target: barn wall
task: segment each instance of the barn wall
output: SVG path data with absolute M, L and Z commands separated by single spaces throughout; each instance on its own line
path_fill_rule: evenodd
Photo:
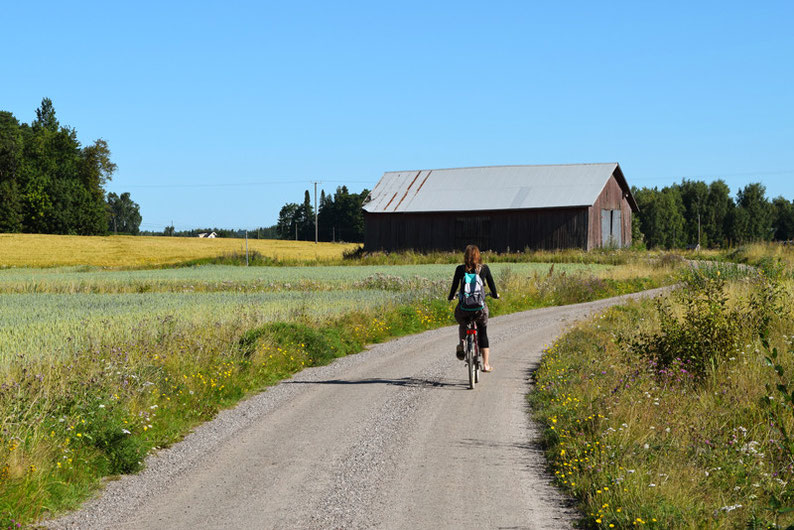
M 422 251 L 439 250 L 459 250 L 471 243 L 477 244 L 482 249 L 503 252 L 508 250 L 541 249 L 586 248 L 588 237 L 588 207 L 574 208 L 464 212 L 388 213 L 365 213 L 365 251 L 414 249 Z
M 602 209 L 614 210 L 621 209 L 621 246 L 631 246 L 632 220 L 632 210 L 623 190 L 613 174 L 607 182 L 604 188 L 592 207 L 589 208 L 589 218 L 588 249 L 598 248 L 602 246 L 602 236 L 601 213 Z

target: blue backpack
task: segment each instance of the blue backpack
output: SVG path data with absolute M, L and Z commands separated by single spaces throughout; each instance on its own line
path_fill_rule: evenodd
M 461 288 L 459 295 L 459 305 L 462 310 L 467 311 L 478 311 L 484 309 L 485 298 L 485 294 L 483 282 L 479 274 L 480 268 L 478 267 L 475 273 L 464 273 Z

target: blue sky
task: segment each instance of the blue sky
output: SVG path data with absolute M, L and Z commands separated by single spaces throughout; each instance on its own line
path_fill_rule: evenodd
M 102 136 L 109 142 L 118 170 L 107 190 L 130 193 L 141 206 L 144 229 L 159 230 L 173 221 L 178 229 L 207 226 L 251 228 L 273 224 L 284 202 L 300 202 L 313 180 L 328 191 L 345 183 L 353 192 L 372 187 L 384 171 L 484 165 L 619 162 L 631 185 L 661 187 L 688 177 L 706 180 L 723 177 L 734 191 L 750 182 L 762 181 L 771 196 L 794 198 L 794 2 L 409 2 L 77 2 L 4 2 L 0 110 L 12 111 L 20 121 L 31 122 L 42 97 L 51 97 L 60 121 L 75 128 L 84 144 Z

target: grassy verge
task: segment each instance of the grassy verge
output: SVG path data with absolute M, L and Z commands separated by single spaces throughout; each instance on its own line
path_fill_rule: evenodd
M 725 280 L 719 269 L 704 268 L 684 279 L 683 287 L 662 302 L 645 301 L 611 309 L 599 317 L 572 330 L 548 350 L 535 376 L 536 388 L 529 397 L 535 414 L 545 427 L 543 442 L 557 483 L 579 500 L 583 527 L 623 528 L 642 526 L 661 528 L 784 528 L 794 522 L 794 515 L 788 508 L 794 505 L 794 446 L 789 435 L 794 429 L 794 396 L 789 382 L 793 367 L 794 303 L 791 283 L 749 271 L 744 278 Z
M 76 507 L 99 486 L 103 477 L 137 471 L 149 450 L 176 442 L 196 425 L 211 418 L 220 410 L 304 368 L 327 363 L 336 357 L 360 351 L 364 345 L 453 323 L 450 303 L 424 294 L 411 301 L 364 311 L 350 311 L 334 317 L 319 319 L 303 312 L 283 322 L 270 322 L 247 330 L 232 326 L 175 327 L 165 318 L 155 333 L 122 342 L 108 342 L 74 353 L 65 359 L 13 357 L 3 366 L 0 390 L 0 519 L 0 527 L 33 522 L 48 513 L 56 513 Z M 539 306 L 580 302 L 655 287 L 669 281 L 669 270 L 657 270 L 636 278 L 598 278 L 585 273 L 574 274 L 558 273 L 553 270 L 527 275 L 505 270 L 497 277 L 504 299 L 490 302 L 493 316 Z

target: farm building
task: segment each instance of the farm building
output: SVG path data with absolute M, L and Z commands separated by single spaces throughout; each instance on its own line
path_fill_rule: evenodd
M 365 250 L 459 250 L 472 242 L 483 249 L 501 252 L 511 250 L 580 248 L 588 250 L 607 246 L 623 247 L 631 245 L 632 215 L 639 210 L 618 163 L 592 164 L 505 166 L 390 172 L 385 173 L 364 202 Z

